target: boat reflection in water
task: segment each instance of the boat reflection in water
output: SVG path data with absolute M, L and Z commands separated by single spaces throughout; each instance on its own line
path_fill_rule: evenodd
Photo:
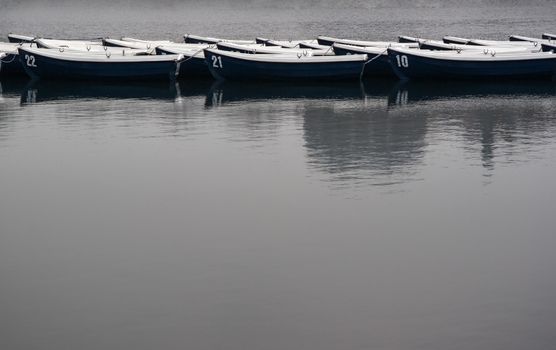
M 392 115 L 388 104 L 395 82 L 387 81 L 377 85 L 370 81 L 363 85 L 364 97 L 362 102 L 351 104 L 316 104 L 307 106 L 303 113 L 303 126 L 305 146 L 307 153 L 307 160 L 310 167 L 325 175 L 327 181 L 340 188 L 349 187 L 359 188 L 369 186 L 383 186 L 394 185 L 419 180 L 418 169 L 424 156 L 426 143 L 427 121 L 422 115 Z
M 465 150 L 480 153 L 483 167 L 493 171 L 496 158 L 506 162 L 513 162 L 518 155 L 526 161 L 528 150 L 533 139 L 540 143 L 556 131 L 556 119 L 553 114 L 556 107 L 556 83 L 548 81 L 525 81 L 479 82 L 463 81 L 429 82 L 408 81 L 399 83 L 389 100 L 390 113 L 398 115 L 417 116 L 426 118 L 428 127 L 428 138 L 433 142 L 438 139 L 455 138 L 459 136 L 466 142 Z M 488 171 L 485 176 L 491 176 Z
M 527 80 L 518 81 L 483 82 L 454 80 L 454 81 L 437 82 L 415 81 L 410 80 L 397 83 L 392 95 L 390 96 L 389 105 L 396 106 L 401 106 L 414 103 L 427 102 L 450 99 L 455 101 L 475 99 L 479 98 L 483 99 L 496 97 L 509 99 L 516 98 L 522 98 L 526 96 L 540 97 L 552 96 L 556 95 L 556 82 Z
M 30 82 L 25 88 L 21 95 L 21 104 L 27 104 L 52 101 L 71 100 L 89 100 L 112 99 L 132 99 L 155 100 L 172 100 L 176 98 L 178 90 L 175 85 L 167 82 L 108 82 L 86 81 L 60 81 L 36 80 Z
M 11 78 L 6 78 L 0 79 L 0 98 L 8 98 L 19 97 L 22 91 L 29 82 L 28 78 L 13 77 L 9 77 Z
M 192 96 L 204 96 L 210 84 L 205 81 L 169 82 L 162 81 L 142 82 L 109 82 L 87 81 L 58 81 L 37 80 L 29 82 L 21 91 L 21 103 L 24 104 L 54 101 L 73 100 L 100 100 L 104 99 L 117 100 L 126 100 L 130 99 L 147 100 L 154 100 L 179 101 L 185 97 Z
M 364 90 L 359 82 L 298 82 L 294 83 L 290 82 L 246 82 L 216 81 L 210 89 L 207 95 L 206 107 L 215 107 L 235 102 L 271 101 L 284 100 L 295 100 L 299 101 L 304 100 L 308 101 L 315 100 L 360 100 L 364 98 Z

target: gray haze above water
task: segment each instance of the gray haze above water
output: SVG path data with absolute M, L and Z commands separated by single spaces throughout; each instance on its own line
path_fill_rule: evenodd
M 463 349 L 546 350 L 556 344 L 556 256 L 556 184 L 556 87 L 554 82 L 410 83 L 367 81 L 361 84 L 242 84 L 195 81 L 143 84 L 56 83 L 0 80 L 0 350 L 109 349 Z M 446 34 L 502 39 L 507 34 L 538 35 L 553 31 L 554 2 L 450 2 L 328 2 L 333 9 L 320 2 L 258 3 L 176 3 L 145 13 L 154 3 L 128 8 L 112 1 L 106 10 L 99 1 L 78 6 L 75 2 L 3 3 L 0 8 L 0 36 L 13 32 L 65 37 L 105 35 L 179 39 L 185 32 L 247 39 L 258 35 L 280 38 L 310 37 L 320 34 L 372 39 L 394 39 L 399 33 L 439 38 Z

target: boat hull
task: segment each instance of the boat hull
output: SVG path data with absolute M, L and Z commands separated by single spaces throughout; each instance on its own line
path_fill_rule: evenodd
M 365 62 L 361 61 L 316 62 L 298 62 L 294 63 L 290 62 L 270 62 L 247 60 L 216 53 L 207 49 L 205 52 L 205 59 L 211 73 L 216 79 L 237 80 L 352 80 L 359 79 Z
M 24 69 L 19 59 L 19 53 L 9 53 L 0 60 L 0 76 L 25 76 L 26 74 Z
M 495 78 L 518 79 L 531 79 L 535 78 L 552 79 L 556 76 L 556 55 L 552 58 L 537 58 L 513 60 L 487 60 L 447 59 L 435 57 L 434 58 L 413 54 L 406 51 L 398 51 L 394 49 L 389 49 L 388 53 L 391 65 L 393 69 L 400 79 L 491 79 Z
M 542 50 L 544 52 L 549 52 L 551 51 L 556 52 L 556 43 L 554 44 L 541 44 Z
M 23 67 L 28 75 L 33 78 L 58 79 L 99 80 L 141 80 L 164 79 L 175 79 L 179 63 L 175 60 L 159 61 L 151 61 L 147 60 L 141 61 L 111 61 L 107 60 L 95 62 L 60 59 L 42 55 L 35 50 L 31 51 L 21 48 L 19 50 L 19 59 Z
M 34 38 L 32 37 L 22 35 L 14 34 L 10 33 L 9 35 L 8 33 L 8 41 L 11 43 L 29 43 L 33 42 Z

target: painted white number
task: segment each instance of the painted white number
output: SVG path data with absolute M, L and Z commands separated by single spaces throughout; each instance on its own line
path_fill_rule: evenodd
M 213 67 L 218 68 L 222 68 L 222 61 L 220 56 L 212 56 L 213 66 Z
M 32 67 L 38 67 L 35 64 L 35 57 L 32 55 L 25 55 L 26 62 L 27 66 Z
M 402 67 L 407 68 L 409 65 L 407 56 L 405 55 L 399 56 L 401 55 L 396 55 L 396 58 L 398 67 Z

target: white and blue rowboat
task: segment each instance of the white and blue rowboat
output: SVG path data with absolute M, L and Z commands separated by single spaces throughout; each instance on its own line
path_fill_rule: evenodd
M 556 77 L 556 54 L 539 52 L 535 53 L 494 53 L 486 54 L 479 52 L 456 53 L 443 51 L 413 50 L 398 48 L 389 48 L 388 53 L 391 65 L 400 79 L 483 79 L 506 78 L 518 79 L 525 78 L 539 78 L 552 79 Z
M 442 41 L 432 40 L 421 40 L 419 43 L 419 47 L 420 49 L 433 50 L 442 50 L 446 51 L 457 50 L 457 49 L 456 45 L 452 44 L 447 44 Z M 464 45 L 460 45 L 460 47 L 462 46 Z
M 314 44 L 317 42 L 314 40 L 276 40 L 259 37 L 258 36 L 255 40 L 256 44 L 260 44 L 266 46 L 274 47 L 291 48 L 298 48 L 300 44 Z
M 275 46 L 251 45 L 244 45 L 224 42 L 216 43 L 217 48 L 221 50 L 251 54 L 282 54 L 310 56 L 334 55 L 333 51 L 329 49 L 325 50 L 302 49 L 296 48 L 286 48 Z
M 2 55 L 2 58 L 0 58 L 0 76 L 26 76 L 25 72 L 19 60 L 18 48 L 23 45 L 29 46 L 29 43 L 8 43 L 0 42 L 0 55 Z
M 537 44 L 544 43 L 549 43 L 549 41 L 548 39 L 536 38 L 524 36 L 516 35 L 510 35 L 509 37 L 509 41 L 521 41 L 535 43 L 539 43 Z
M 326 56 L 312 56 L 270 55 L 257 55 L 232 52 L 215 49 L 205 49 L 205 59 L 211 73 L 216 79 L 239 80 L 339 80 L 360 79 L 368 55 Z
M 108 38 L 104 38 L 102 41 L 102 45 L 108 47 L 115 47 L 128 48 L 140 50 L 143 50 L 147 52 L 154 52 L 155 47 L 162 45 L 170 45 L 173 43 L 169 41 L 130 41 L 120 40 Z
M 538 52 L 538 49 L 532 49 L 527 47 L 517 46 L 484 46 L 464 45 L 446 44 L 442 42 L 434 41 L 424 41 L 420 43 L 420 49 L 424 50 L 447 51 L 454 51 L 458 52 L 465 51 L 476 51 L 482 52 L 486 54 L 494 52 L 502 53 L 513 52 Z
M 142 80 L 165 79 L 175 79 L 179 71 L 180 62 L 184 59 L 182 55 L 152 56 L 133 56 L 113 55 L 108 53 L 104 55 L 74 52 L 61 52 L 57 50 L 27 48 L 19 47 L 19 59 L 27 74 L 33 78 L 60 79 L 103 80 Z
M 518 41 L 504 41 L 492 40 L 474 39 L 470 39 L 466 45 L 485 46 L 494 46 L 505 47 L 503 46 L 512 47 L 519 47 L 517 46 L 530 48 L 532 49 L 538 47 L 540 48 L 538 42 Z
M 149 43 L 152 44 L 160 45 L 175 44 L 175 43 L 169 40 L 147 40 L 134 38 L 128 37 L 123 37 L 119 40 L 126 42 L 144 43 L 145 44 Z
M 545 43 L 541 44 L 542 50 L 544 52 L 552 52 L 556 53 L 556 42 L 555 42 L 551 44 Z
M 204 49 L 210 46 L 206 44 L 184 44 L 190 47 L 184 47 L 173 45 L 165 45 L 156 47 L 155 51 L 157 55 L 174 55 L 179 54 L 183 55 L 184 59 L 180 64 L 179 73 L 178 77 L 181 79 L 201 77 L 211 77 L 211 74 L 208 68 L 205 60 Z
M 41 38 L 35 40 L 31 45 L 34 43 L 38 48 L 51 49 L 56 49 L 62 52 L 87 52 L 93 54 L 105 54 L 107 53 L 115 55 L 147 55 L 152 53 L 152 51 L 144 49 L 134 49 L 126 47 L 110 47 L 102 45 L 102 42 L 87 41 L 67 40 L 45 39 Z
M 368 47 L 355 46 L 336 43 L 334 43 L 332 47 L 336 55 L 349 55 L 368 54 L 369 59 L 365 65 L 363 76 L 368 77 L 378 76 L 385 77 L 395 77 L 395 74 L 390 64 L 386 48 Z
M 336 38 L 324 36 L 320 36 L 316 38 L 319 44 L 319 45 L 330 46 L 336 43 L 354 46 L 369 47 L 387 47 L 391 46 L 408 47 L 418 47 L 418 44 L 414 42 L 408 43 L 402 43 L 379 41 L 367 41 L 346 39 Z
M 556 40 L 556 34 L 544 33 L 543 33 L 541 37 L 544 39 L 549 40 Z
M 444 36 L 442 39 L 442 41 L 446 44 L 452 44 L 463 45 L 467 45 L 470 39 L 466 38 L 457 37 L 453 36 Z
M 495 46 L 499 47 L 506 46 L 514 47 L 519 46 L 526 47 L 530 47 L 535 48 L 533 47 L 539 46 L 529 42 L 511 41 L 488 40 L 478 39 L 462 38 L 458 37 L 450 36 L 443 37 L 443 42 L 447 44 L 453 44 L 473 46 Z
M 256 42 L 252 40 L 233 40 L 217 38 L 199 36 L 191 34 L 185 34 L 184 37 L 184 42 L 190 44 L 215 44 L 219 42 L 229 42 L 241 44 L 255 44 Z
M 401 43 L 418 43 L 423 40 L 423 39 L 415 37 L 414 37 L 402 35 L 398 36 L 398 42 Z
M 298 47 L 302 49 L 306 49 L 323 50 L 330 50 L 332 46 L 328 45 L 321 45 L 317 43 L 302 42 L 298 44 Z
M 9 43 L 28 43 L 32 42 L 35 38 L 30 36 L 21 35 L 12 33 L 10 33 L 7 35 Z
M 49 39 L 43 38 L 37 38 L 32 41 L 32 43 L 35 43 L 38 48 L 43 48 L 54 49 L 61 48 L 75 50 L 84 51 L 97 50 L 101 50 L 103 45 L 101 41 L 72 40 Z

